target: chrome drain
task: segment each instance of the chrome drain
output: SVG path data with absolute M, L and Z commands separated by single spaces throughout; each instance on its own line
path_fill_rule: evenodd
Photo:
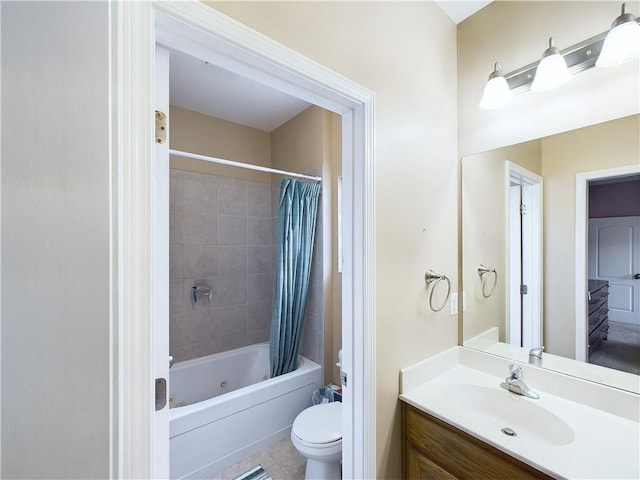
M 227 388 L 227 381 L 223 381 L 219 384 L 219 388 L 223 390 Z
M 506 434 L 504 435 L 513 436 L 511 437 L 517 436 L 517 433 L 512 429 L 508 427 L 506 427 L 501 429 L 502 433 Z

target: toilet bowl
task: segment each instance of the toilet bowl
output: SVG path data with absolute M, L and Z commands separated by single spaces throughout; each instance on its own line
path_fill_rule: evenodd
M 312 406 L 306 409 L 299 414 L 294 421 L 291 433 L 291 440 L 297 451 L 307 459 L 305 479 L 328 480 L 339 480 L 341 476 L 342 436 L 342 405 L 340 401 Z

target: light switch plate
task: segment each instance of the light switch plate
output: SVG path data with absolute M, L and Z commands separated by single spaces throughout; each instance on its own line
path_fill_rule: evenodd
M 450 315 L 456 315 L 458 312 L 458 294 L 459 293 L 455 292 L 450 295 Z

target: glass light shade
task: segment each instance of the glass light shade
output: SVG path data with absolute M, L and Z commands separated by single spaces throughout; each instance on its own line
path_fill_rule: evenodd
M 602 50 L 595 64 L 598 67 L 608 67 L 617 66 L 635 59 L 640 58 L 640 26 L 636 21 L 632 20 L 620 24 L 612 28 L 607 35 L 604 42 Z
M 571 75 L 568 70 L 566 63 L 563 57 L 560 53 L 555 53 L 547 56 L 544 56 L 537 67 L 535 77 L 531 86 L 531 91 L 545 91 L 553 89 L 566 83 L 571 79 Z
M 489 79 L 485 86 L 482 98 L 479 105 L 483 109 L 494 109 L 503 106 L 511 100 L 511 94 L 506 79 L 502 76 L 496 76 Z

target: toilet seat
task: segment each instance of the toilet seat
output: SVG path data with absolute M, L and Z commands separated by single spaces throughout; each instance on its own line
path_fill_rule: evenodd
M 320 444 L 307 442 L 294 434 L 296 442 L 301 446 L 316 450 L 331 449 L 338 446 L 341 450 L 342 438 L 330 443 L 326 443 Z
M 342 443 L 342 404 L 339 402 L 330 402 L 332 403 L 321 404 L 310 407 L 299 414 L 295 420 L 292 427 L 292 432 L 303 445 L 313 448 L 330 448 Z

